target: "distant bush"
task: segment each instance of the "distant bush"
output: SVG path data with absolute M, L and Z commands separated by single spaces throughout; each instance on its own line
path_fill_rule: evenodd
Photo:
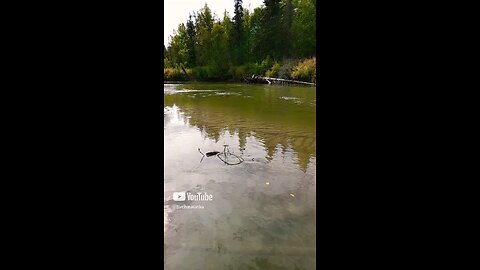
M 164 68 L 164 80 L 169 81 L 184 81 L 192 79 L 200 81 L 224 81 L 228 80 L 241 81 L 246 77 L 249 77 L 253 74 L 263 76 L 286 79 L 291 79 L 312 82 L 315 80 L 316 72 L 316 58 L 314 57 L 308 59 L 296 60 L 291 59 L 283 60 L 283 62 L 274 62 L 268 57 L 260 63 L 248 63 L 244 65 L 225 67 L 219 64 L 196 67 L 191 69 L 186 69 L 188 76 L 185 76 L 185 74 L 181 68 Z
M 316 75 L 316 57 L 312 57 L 312 58 L 301 61 L 295 66 L 293 67 L 292 76 L 293 79 L 303 81 L 314 82 Z
M 244 77 L 248 76 L 247 71 L 247 66 L 243 65 L 241 66 L 231 66 L 228 73 L 229 77 L 233 79 L 235 81 L 239 81 L 243 80 Z
M 228 69 L 217 64 L 218 65 L 207 66 L 208 79 L 211 80 L 217 81 L 224 80 L 228 77 L 227 71 L 228 73 Z
M 230 77 L 229 70 L 224 69 L 224 68 L 217 65 L 209 65 L 207 66 L 195 67 L 193 70 L 193 76 L 196 80 L 201 81 L 219 81 L 228 79 Z
M 285 79 L 292 79 L 292 77 L 293 67 L 296 66 L 297 62 L 297 60 L 291 59 L 288 59 L 284 60 L 278 72 L 278 78 Z
M 253 63 L 255 64 L 251 64 L 248 69 L 249 72 L 247 73 L 252 74 L 264 76 L 268 70 L 267 65 L 264 64 L 266 63 Z
M 169 81 L 184 81 L 192 78 L 193 72 L 193 70 L 191 69 L 185 69 L 187 76 L 182 69 L 178 68 L 165 68 L 164 71 L 164 80 Z
M 199 66 L 201 67 L 195 67 L 193 70 L 193 75 L 195 78 L 196 79 L 201 81 L 203 80 L 207 80 L 209 76 L 208 67 L 204 66 Z
M 245 72 L 246 76 L 250 76 L 253 74 L 263 76 L 265 76 L 266 72 L 270 70 L 274 64 L 274 63 L 268 55 L 267 58 L 262 61 L 263 62 L 257 63 L 249 63 L 245 64 Z
M 164 80 L 167 81 L 183 81 L 187 80 L 187 77 L 185 75 L 185 74 L 182 69 L 174 68 L 164 68 Z M 190 69 L 186 69 L 188 75 L 190 75 L 192 74 L 192 70 Z
M 258 65 L 259 71 L 258 69 L 259 73 L 258 75 L 266 75 L 266 73 L 274 64 L 275 63 L 271 60 L 270 56 L 267 56 L 267 58 L 261 62 L 259 66 Z
M 266 77 L 270 77 L 275 78 L 277 77 L 281 66 L 280 65 L 278 62 L 275 62 L 271 68 L 271 69 L 266 72 Z
M 271 59 L 270 56 L 266 56 L 268 57 L 262 61 L 261 64 L 262 67 L 268 70 L 268 69 L 272 67 L 274 63 Z
M 247 63 L 245 66 L 245 72 L 246 76 L 250 76 L 253 74 L 259 75 L 263 75 L 261 65 L 257 63 Z M 265 72 L 264 70 L 263 72 Z

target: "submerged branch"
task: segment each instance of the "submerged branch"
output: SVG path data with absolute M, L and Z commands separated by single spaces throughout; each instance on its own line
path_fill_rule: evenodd
M 202 162 L 205 156 L 209 157 L 215 155 L 223 162 L 228 165 L 236 165 L 241 164 L 244 160 L 243 158 L 234 154 L 229 151 L 228 146 L 227 144 L 226 146 L 225 144 L 223 153 L 216 151 L 208 152 L 205 154 L 201 152 L 200 148 L 198 148 L 198 150 L 202 155 L 202 159 L 201 157 L 200 163 Z M 234 163 L 229 162 L 228 160 L 228 156 L 233 156 L 238 159 L 238 162 Z M 222 155 L 225 157 L 224 159 L 221 157 Z

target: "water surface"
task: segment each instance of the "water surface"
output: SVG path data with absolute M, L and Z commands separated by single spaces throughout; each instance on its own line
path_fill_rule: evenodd
M 302 87 L 264 85 L 194 83 L 196 84 L 164 84 L 164 134 L 165 141 L 164 212 L 165 258 L 164 265 L 166 269 L 315 269 L 315 194 L 316 136 L 315 120 L 316 104 L 316 89 L 312 87 Z M 197 202 L 174 202 L 171 195 L 176 191 L 213 194 L 213 201 Z M 226 165 L 218 156 L 204 157 L 200 152 L 218 151 L 223 153 L 226 144 L 230 152 L 242 158 L 243 162 L 238 165 Z M 188 209 L 178 208 L 185 205 L 203 208 Z

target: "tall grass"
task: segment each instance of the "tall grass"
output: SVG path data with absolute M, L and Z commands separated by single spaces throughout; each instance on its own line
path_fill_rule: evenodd
M 316 57 L 298 60 L 292 59 L 285 59 L 280 62 L 275 62 L 270 59 L 268 56 L 266 59 L 259 63 L 249 63 L 239 66 L 231 66 L 226 69 L 218 65 L 208 66 L 201 66 L 190 69 L 186 69 L 188 76 L 186 76 L 182 69 L 176 68 L 164 68 L 164 81 L 184 81 L 193 79 L 200 81 L 243 81 L 243 78 L 254 74 L 263 76 L 287 79 L 291 79 L 310 82 L 314 82 L 316 77 Z
M 185 81 L 187 80 L 187 76 L 185 74 L 182 69 L 174 68 L 164 68 L 164 80 L 167 81 Z M 186 69 L 187 74 L 190 76 L 191 76 L 193 72 L 192 71 L 191 69 Z
M 271 68 L 271 69 L 266 72 L 266 77 L 277 77 L 279 73 L 281 66 L 278 62 L 275 62 Z
M 316 78 L 316 57 L 312 57 L 312 58 L 301 60 L 297 65 L 292 68 L 292 73 L 291 75 L 293 79 L 303 81 L 314 82 Z

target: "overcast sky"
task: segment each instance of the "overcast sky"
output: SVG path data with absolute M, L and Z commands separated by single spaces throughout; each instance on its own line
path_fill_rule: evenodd
M 198 12 L 206 3 L 212 11 L 217 17 L 223 18 L 223 14 L 226 9 L 231 18 L 233 16 L 234 6 L 234 0 L 164 0 L 164 43 L 166 47 L 168 44 L 168 38 L 173 34 L 173 30 L 178 28 L 179 23 L 186 23 L 189 17 L 189 13 Z M 243 0 L 242 8 L 251 10 L 252 12 L 254 8 L 261 6 L 263 4 L 263 0 Z

